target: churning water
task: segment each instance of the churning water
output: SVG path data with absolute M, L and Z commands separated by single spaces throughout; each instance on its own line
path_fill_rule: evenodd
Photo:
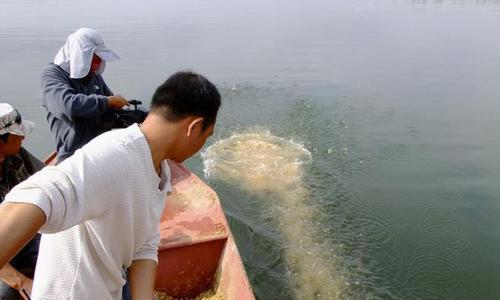
M 246 192 L 258 196 L 264 201 L 266 206 L 265 210 L 266 218 L 274 220 L 276 226 L 283 235 L 285 254 L 289 269 L 292 274 L 293 285 L 297 286 L 295 293 L 299 299 L 323 298 L 328 299 L 337 299 L 345 288 L 345 283 L 339 271 L 335 270 L 337 256 L 330 245 L 322 243 L 322 235 L 321 223 L 315 223 L 316 209 L 311 203 L 310 191 L 303 180 L 304 172 L 304 165 L 309 164 L 312 158 L 311 153 L 300 144 L 273 135 L 268 131 L 261 129 L 239 133 L 235 133 L 228 138 L 217 141 L 202 153 L 205 175 L 209 178 L 217 179 L 228 183 L 237 185 Z

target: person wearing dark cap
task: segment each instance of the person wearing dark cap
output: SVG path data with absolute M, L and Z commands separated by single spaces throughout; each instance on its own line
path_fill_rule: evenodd
M 22 119 L 18 111 L 10 105 L 6 103 L 0 103 L 0 203 L 3 202 L 5 196 L 14 186 L 28 178 L 31 175 L 42 168 L 43 164 L 22 147 L 22 142 L 26 135 L 32 130 L 33 124 L 30 122 Z M 37 234 L 7 265 L 0 270 L 0 299 L 4 300 L 21 299 L 26 299 L 31 292 L 32 281 L 38 254 L 40 235 Z
M 59 51 L 52 62 L 43 71 L 41 77 L 41 84 L 43 95 L 43 105 L 47 112 L 47 119 L 51 130 L 55 137 L 58 163 L 70 156 L 89 141 L 104 131 L 103 126 L 103 116 L 111 109 L 119 109 L 129 104 L 124 97 L 112 93 L 101 75 L 107 62 L 119 59 L 118 55 L 104 45 L 104 41 L 98 32 L 90 28 L 81 28 L 69 35 L 65 44 Z

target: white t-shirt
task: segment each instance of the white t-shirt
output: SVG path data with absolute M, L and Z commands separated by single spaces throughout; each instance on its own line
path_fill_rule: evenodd
M 161 166 L 161 178 L 156 174 L 149 146 L 139 127 L 135 124 L 126 129 L 116 130 L 103 134 L 93 140 L 59 165 L 45 168 L 14 188 L 6 197 L 5 201 L 32 203 L 41 208 L 48 219 L 41 229 L 42 237 L 31 299 L 122 299 L 122 287 L 125 283 L 123 270 L 130 266 L 133 260 L 146 259 L 157 261 L 157 248 L 160 239 L 158 225 L 164 208 L 166 193 L 171 190 L 170 179 L 170 170 L 165 160 Z

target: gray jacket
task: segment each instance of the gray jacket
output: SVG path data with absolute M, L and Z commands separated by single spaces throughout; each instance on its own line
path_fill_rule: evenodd
M 55 140 L 58 160 L 59 162 L 70 156 L 78 149 L 105 130 L 102 129 L 103 116 L 108 110 L 108 100 L 107 96 L 113 95 L 111 91 L 104 82 L 102 76 L 93 74 L 83 79 L 71 79 L 68 73 L 58 66 L 51 63 L 43 70 L 41 77 L 41 85 L 43 93 L 43 106 L 47 111 L 47 118 L 51 131 L 55 136 Z

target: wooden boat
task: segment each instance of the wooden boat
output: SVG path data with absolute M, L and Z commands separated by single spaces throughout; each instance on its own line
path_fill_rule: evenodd
M 224 299 L 251 300 L 255 299 L 240 256 L 217 195 L 213 190 L 194 174 L 180 164 L 169 161 L 172 177 L 171 181 L 173 190 L 167 197 L 165 209 L 159 226 L 161 237 L 159 248 L 159 262 L 155 286 L 157 299 Z M 49 164 L 55 162 L 55 152 L 44 161 Z
M 172 175 L 172 181 L 173 192 L 167 197 L 167 201 L 160 225 L 161 240 L 159 247 L 159 264 L 155 287 L 159 291 L 175 298 L 224 299 L 235 299 L 240 300 L 255 299 L 233 237 L 216 193 L 194 174 L 179 164 L 169 162 Z M 203 293 L 205 297 L 198 297 Z

